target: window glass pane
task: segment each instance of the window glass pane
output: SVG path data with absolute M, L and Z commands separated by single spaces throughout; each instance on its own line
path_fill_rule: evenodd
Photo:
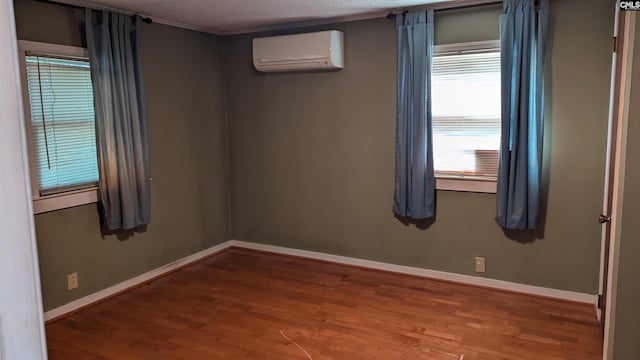
M 436 176 L 443 177 L 465 177 L 487 179 L 496 179 L 497 175 L 500 134 L 501 105 L 500 100 L 500 52 L 490 52 L 488 53 L 473 53 L 435 56 L 433 61 L 432 92 L 434 164 Z
M 41 194 L 54 193 L 85 185 L 90 186 L 98 182 L 98 172 L 96 150 L 95 125 L 92 86 L 88 61 L 79 59 L 66 59 L 30 55 L 26 57 L 27 81 L 30 108 L 32 135 L 35 151 L 35 160 L 38 173 L 38 183 Z

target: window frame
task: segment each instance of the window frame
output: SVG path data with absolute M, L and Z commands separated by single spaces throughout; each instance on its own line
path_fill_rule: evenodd
M 24 112 L 24 123 L 27 140 L 29 161 L 30 179 L 34 214 L 38 214 L 97 202 L 99 201 L 99 187 L 98 185 L 41 196 L 38 183 L 38 172 L 35 159 L 36 152 L 31 125 L 31 112 L 29 98 L 27 79 L 26 58 L 28 52 L 34 52 L 54 56 L 64 56 L 88 59 L 88 52 L 86 48 L 71 46 L 30 41 L 22 40 L 18 40 L 18 50 Z
M 466 192 L 487 193 L 495 194 L 497 191 L 497 180 L 489 180 L 459 177 L 441 176 L 435 176 L 436 180 L 436 189 L 438 190 Z M 435 45 L 433 55 L 434 56 L 449 54 L 455 54 L 496 52 L 501 50 L 499 40 L 482 41 L 458 43 Z

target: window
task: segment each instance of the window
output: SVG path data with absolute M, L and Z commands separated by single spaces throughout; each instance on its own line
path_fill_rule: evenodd
M 34 203 L 34 211 L 38 213 L 97 201 L 98 173 L 93 95 L 89 62 L 87 58 L 85 49 L 63 46 L 21 41 L 20 46 L 25 112 L 26 132 L 29 140 L 32 188 Z
M 480 192 L 495 192 L 498 166 L 501 126 L 501 92 L 500 53 L 498 41 L 436 46 L 433 62 L 432 82 L 433 141 L 435 175 L 437 179 L 437 188 L 447 190 L 475 191 Z

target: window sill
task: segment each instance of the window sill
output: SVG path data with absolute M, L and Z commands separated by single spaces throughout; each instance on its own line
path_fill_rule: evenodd
M 96 187 L 78 190 L 41 197 L 33 200 L 33 206 L 34 214 L 38 214 L 72 207 L 98 202 L 98 188 Z
M 495 194 L 497 190 L 497 182 L 493 180 L 462 179 L 450 178 L 436 178 L 436 190 L 457 191 L 468 192 L 487 193 L 491 193 Z

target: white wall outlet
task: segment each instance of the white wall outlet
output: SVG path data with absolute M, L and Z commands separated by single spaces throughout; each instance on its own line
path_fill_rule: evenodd
M 475 272 L 484 273 L 485 271 L 485 258 L 483 257 L 475 257 Z
M 75 272 L 67 275 L 67 278 L 68 290 L 72 290 L 73 289 L 78 288 L 79 284 L 78 278 L 78 274 L 79 273 Z

